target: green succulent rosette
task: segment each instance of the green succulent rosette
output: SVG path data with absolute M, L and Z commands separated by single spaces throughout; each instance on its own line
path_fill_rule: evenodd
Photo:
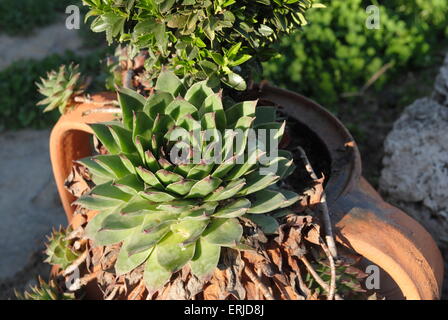
M 275 157 L 266 157 L 274 153 L 273 149 L 263 150 L 250 143 L 254 132 L 265 129 L 273 134 L 270 141 L 277 145 L 284 132 L 285 124 L 276 121 L 275 107 L 257 107 L 257 101 L 246 101 L 224 108 L 220 92 L 216 93 L 205 82 L 199 82 L 188 88 L 172 72 L 164 70 L 156 81 L 155 93 L 147 99 L 130 89 L 121 89 L 118 94 L 122 115 L 121 121 L 91 125 L 94 133 L 108 151 L 108 155 L 98 155 L 78 161 L 88 168 L 96 185 L 89 194 L 78 199 L 76 203 L 85 208 L 100 211 L 86 226 L 86 233 L 97 245 L 108 245 L 123 242 L 115 267 L 117 275 L 124 274 L 145 263 L 144 278 L 149 290 L 156 290 L 167 282 L 172 274 L 188 264 L 195 275 L 204 276 L 211 274 L 218 264 L 222 247 L 238 247 L 244 237 L 243 229 L 240 218 L 248 218 L 260 226 L 265 233 L 274 233 L 279 225 L 273 216 L 298 201 L 298 195 L 293 192 L 279 188 L 278 182 L 293 172 L 294 168 L 291 152 L 279 150 Z M 185 156 L 173 161 L 172 153 L 175 147 Z M 216 133 L 209 140 L 206 132 Z M 198 152 L 202 157 L 192 161 Z M 264 156 L 266 161 L 258 161 Z M 218 158 L 222 161 L 209 161 Z

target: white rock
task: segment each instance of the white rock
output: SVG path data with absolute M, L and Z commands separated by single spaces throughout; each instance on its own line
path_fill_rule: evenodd
M 445 58 L 444 65 L 440 68 L 439 73 L 436 79 L 435 84 L 433 95 L 433 99 L 445 106 L 448 106 L 448 53 Z
M 394 125 L 393 129 L 385 140 L 385 156 L 383 160 L 384 167 L 381 174 L 380 183 L 380 189 L 389 195 L 392 200 L 396 200 L 407 211 L 421 221 L 425 221 L 424 225 L 429 229 L 446 234 L 448 229 L 448 108 L 429 98 L 424 98 L 416 101 L 406 109 Z M 438 234 L 437 239 L 447 238 L 445 234 Z

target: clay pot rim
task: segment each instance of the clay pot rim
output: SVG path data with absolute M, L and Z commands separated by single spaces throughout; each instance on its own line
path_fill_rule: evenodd
M 267 81 L 253 87 L 259 99 L 280 102 L 283 111 L 314 133 L 325 147 L 329 153 L 331 161 L 331 173 L 326 184 L 327 200 L 330 206 L 334 202 L 342 195 L 348 192 L 352 187 L 356 186 L 362 175 L 362 161 L 358 147 L 353 137 L 342 122 L 317 102 L 297 93 L 270 85 Z M 294 104 L 289 103 L 293 100 Z

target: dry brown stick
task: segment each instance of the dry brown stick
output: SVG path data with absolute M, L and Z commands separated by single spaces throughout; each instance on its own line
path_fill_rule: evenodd
M 332 225 L 329 212 L 328 207 L 326 200 L 326 196 L 325 192 L 322 187 L 322 192 L 321 199 L 319 205 L 320 210 L 322 214 L 324 225 L 326 235 L 325 236 L 326 241 L 329 249 L 333 258 L 337 258 L 337 250 L 332 229 Z M 301 158 L 305 165 L 306 170 L 314 181 L 319 180 L 306 154 L 306 153 L 302 147 L 298 146 L 297 148 L 300 152 Z
M 249 267 L 245 267 L 244 269 L 247 275 L 250 279 L 263 294 L 267 300 L 274 300 L 274 298 L 269 290 L 262 282 L 257 276 Z

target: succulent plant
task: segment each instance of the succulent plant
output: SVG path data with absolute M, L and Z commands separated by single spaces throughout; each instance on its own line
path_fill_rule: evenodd
M 61 228 L 58 231 L 56 230 L 53 231 L 51 237 L 48 238 L 47 247 L 45 252 L 47 256 L 46 262 L 52 265 L 57 265 L 64 269 L 70 265 L 78 258 L 79 254 L 72 249 L 71 241 L 66 240 L 67 231 Z
M 71 64 L 68 67 L 61 65 L 58 71 L 53 70 L 53 71 L 47 73 L 47 79 L 41 78 L 41 83 L 36 83 L 39 93 L 47 97 L 37 103 L 38 106 L 43 105 L 47 107 L 42 111 L 47 112 L 58 108 L 61 114 L 65 113 L 70 102 L 74 97 L 83 94 L 84 90 L 86 86 L 85 82 L 81 79 L 81 75 L 78 71 L 78 66 Z
M 268 146 L 265 151 L 251 144 L 250 129 L 272 129 L 272 143 L 277 143 L 284 131 L 285 123 L 276 122 L 276 113 L 274 107 L 256 107 L 258 101 L 244 101 L 224 109 L 220 93 L 215 93 L 203 80 L 188 88 L 172 72 L 164 70 L 158 78 L 154 94 L 147 99 L 130 89 L 121 89 L 118 94 L 122 115 L 121 121 L 92 125 L 92 129 L 109 153 L 79 160 L 89 170 L 96 185 L 89 194 L 78 199 L 76 203 L 86 208 L 100 211 L 86 226 L 86 234 L 98 245 L 107 245 L 123 242 L 115 267 L 117 274 L 126 274 L 146 261 L 144 278 L 149 289 L 156 289 L 169 280 L 172 274 L 188 263 L 196 276 L 204 276 L 213 272 L 218 262 L 222 246 L 235 247 L 242 245 L 243 229 L 239 218 L 247 218 L 260 225 L 266 233 L 274 232 L 279 224 L 271 214 L 282 210 L 299 199 L 296 193 L 278 188 L 276 183 L 294 170 L 291 153 L 279 149 L 278 156 L 270 158 L 261 166 L 261 157 L 274 153 L 274 149 Z M 213 132 L 217 135 L 208 143 L 205 132 Z M 183 153 L 187 157 L 173 158 L 173 151 Z M 194 159 L 199 150 L 202 157 Z M 231 144 L 240 138 L 241 143 Z M 223 138 L 218 140 L 220 132 Z
M 74 300 L 76 296 L 72 293 L 66 293 L 61 291 L 56 284 L 54 280 L 50 280 L 47 284 L 41 277 L 38 278 L 39 283 L 38 286 L 31 287 L 31 292 L 26 292 L 22 295 L 17 292 L 15 294 L 19 300 Z

